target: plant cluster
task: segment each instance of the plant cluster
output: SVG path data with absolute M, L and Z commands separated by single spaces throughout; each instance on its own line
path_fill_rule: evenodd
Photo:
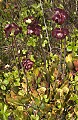
M 65 19 L 66 21 L 68 16 L 67 11 L 66 13 L 64 9 L 56 8 L 55 11 L 54 16 L 53 14 L 52 20 L 60 25 L 62 25 L 65 21 Z M 64 28 L 55 28 L 52 32 L 53 37 L 57 38 L 58 39 L 64 39 L 69 33 L 68 29 Z

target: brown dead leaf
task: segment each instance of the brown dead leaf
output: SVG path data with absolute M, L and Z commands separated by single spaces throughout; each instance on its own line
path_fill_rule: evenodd
M 54 77 L 57 77 L 58 75 L 58 71 L 56 67 L 53 74 Z

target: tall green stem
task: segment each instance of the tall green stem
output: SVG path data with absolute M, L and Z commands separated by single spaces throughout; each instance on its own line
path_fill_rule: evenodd
M 64 40 L 64 57 L 63 70 L 63 74 L 62 79 L 66 78 L 65 77 L 65 73 L 66 65 L 65 59 L 66 55 L 66 37 Z

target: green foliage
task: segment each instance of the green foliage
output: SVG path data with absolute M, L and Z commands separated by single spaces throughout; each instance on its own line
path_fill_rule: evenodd
M 7 120 L 9 115 L 10 115 L 10 111 L 8 111 L 8 108 L 6 104 L 2 104 L 1 102 L 0 107 L 1 111 L 0 112 L 0 119 L 2 119 Z

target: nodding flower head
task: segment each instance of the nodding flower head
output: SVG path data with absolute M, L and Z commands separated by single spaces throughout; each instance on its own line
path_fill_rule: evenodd
M 61 25 L 62 24 L 63 24 L 68 17 L 68 15 L 66 11 L 63 9 L 57 8 L 53 11 L 55 11 L 54 15 L 52 16 L 52 20 Z
M 14 35 L 16 35 L 20 33 L 22 33 L 22 27 L 20 27 L 15 23 L 11 23 L 13 24 L 7 24 L 4 29 L 6 37 L 9 37 L 12 31 L 14 31 Z
M 28 25 L 27 29 L 27 33 L 28 35 L 32 34 L 35 35 L 40 36 L 41 28 L 42 27 L 37 24 L 31 24 L 29 25 Z
M 40 36 L 41 29 L 42 29 L 40 25 L 39 26 L 39 21 L 34 17 L 32 16 L 31 16 L 24 18 L 23 22 L 24 21 L 26 23 L 28 23 L 27 30 L 27 34 L 29 35 L 33 35 Z
M 29 59 L 24 59 L 22 60 L 22 64 L 24 68 L 24 69 L 28 71 L 30 69 L 31 69 L 34 63 L 34 62 Z
M 64 39 L 69 33 L 68 29 L 64 28 L 55 28 L 52 32 L 52 36 L 55 38 L 60 39 Z

